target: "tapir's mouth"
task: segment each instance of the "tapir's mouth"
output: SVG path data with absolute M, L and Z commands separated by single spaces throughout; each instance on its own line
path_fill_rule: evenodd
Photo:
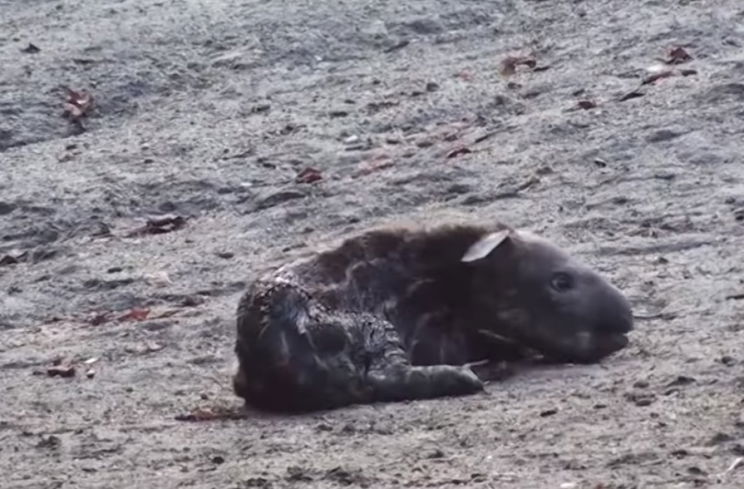
M 562 337 L 561 341 L 549 340 L 542 338 L 525 338 L 517 339 L 505 337 L 489 331 L 481 330 L 480 333 L 484 334 L 492 343 L 501 344 L 509 347 L 515 351 L 519 350 L 527 356 L 538 356 L 551 363 L 596 363 L 608 356 L 626 347 L 630 343 L 626 332 L 583 332 L 574 336 Z
M 584 364 L 595 363 L 626 347 L 629 343 L 629 339 L 626 333 L 595 333 L 593 334 L 579 337 L 575 343 L 569 343 L 561 345 L 542 345 L 539 349 L 544 356 L 554 362 L 569 363 L 582 363 Z
M 595 340 L 597 348 L 601 351 L 608 350 L 608 354 L 614 352 L 627 346 L 629 342 L 628 334 L 622 333 L 611 333 L 613 334 L 597 335 Z

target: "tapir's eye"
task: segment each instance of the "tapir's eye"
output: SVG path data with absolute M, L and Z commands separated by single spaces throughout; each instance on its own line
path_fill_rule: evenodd
M 574 285 L 574 281 L 572 276 L 567 273 L 563 272 L 557 272 L 552 276 L 551 281 L 551 285 L 555 290 L 559 292 L 563 292 L 571 289 Z

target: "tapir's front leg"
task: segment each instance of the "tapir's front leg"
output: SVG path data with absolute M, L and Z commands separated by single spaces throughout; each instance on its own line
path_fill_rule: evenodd
M 365 333 L 365 350 L 371 354 L 366 371 L 365 382 L 369 385 L 373 401 L 383 402 L 424 399 L 451 396 L 461 396 L 475 393 L 483 390 L 483 384 L 475 374 L 466 366 L 444 365 L 412 365 L 405 353 L 398 333 L 392 324 L 380 319 L 370 318 L 369 324 L 362 328 Z

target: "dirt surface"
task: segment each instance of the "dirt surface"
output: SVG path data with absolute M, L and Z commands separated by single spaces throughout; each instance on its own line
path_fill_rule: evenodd
M 744 7 L 739 0 L 621 1 L 301 1 L 0 0 L 0 470 L 3 488 L 497 487 L 502 488 L 634 488 L 743 487 L 744 445 Z M 257 270 L 369 226 L 400 218 L 428 223 L 447 212 L 506 221 L 550 237 L 598 268 L 627 293 L 638 316 L 630 347 L 599 365 L 542 368 L 488 384 L 486 393 L 457 399 L 355 407 L 312 415 L 285 417 L 246 413 L 240 418 L 189 422 L 180 417 L 197 409 L 235 411 L 241 405 L 231 391 L 235 306 L 245 284 Z M 78 123 L 64 118 L 65 87 L 90 91 L 96 104 Z M 535 56 L 509 76 L 501 62 L 509 55 Z M 166 213 L 182 218 L 143 227 L 149 216 Z M 654 65 L 672 74 L 643 85 Z M 675 46 L 684 46 L 685 55 L 666 65 Z

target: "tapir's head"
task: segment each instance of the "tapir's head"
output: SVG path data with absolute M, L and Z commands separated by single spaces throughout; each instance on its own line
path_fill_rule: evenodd
M 503 337 L 533 349 L 554 360 L 581 363 L 595 362 L 626 346 L 628 342 L 626 334 L 634 328 L 631 307 L 626 297 L 603 277 L 548 241 L 522 231 L 504 229 L 484 235 L 471 244 L 462 257 L 462 263 L 471 268 L 473 289 L 471 293 L 478 323 L 486 332 Z

